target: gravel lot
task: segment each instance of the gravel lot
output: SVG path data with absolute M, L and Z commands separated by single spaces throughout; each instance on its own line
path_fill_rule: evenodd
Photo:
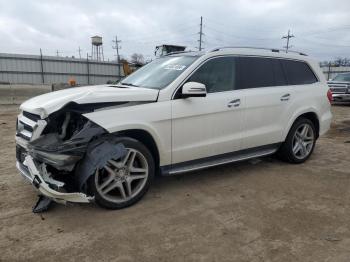
M 37 198 L 36 194 L 32 187 L 25 183 L 15 168 L 15 151 L 14 138 L 17 107 L 0 106 L 0 176 L 0 261 L 71 261 L 75 260 L 90 261 L 269 261 L 350 261 L 350 105 L 333 106 L 334 119 L 332 128 L 326 135 L 319 139 L 313 155 L 307 163 L 300 165 L 292 165 L 281 162 L 273 158 L 267 158 L 223 166 L 176 177 L 164 178 L 157 178 L 152 188 L 143 200 L 136 205 L 127 209 L 116 211 L 103 210 L 93 205 L 56 205 L 48 212 L 38 215 L 30 211 Z

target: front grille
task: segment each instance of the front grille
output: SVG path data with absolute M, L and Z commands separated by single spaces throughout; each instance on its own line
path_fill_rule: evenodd
M 347 92 L 347 88 L 335 88 L 331 87 L 330 90 L 331 88 L 332 93 L 337 94 L 343 94 Z
M 17 123 L 17 136 L 18 136 L 28 141 L 32 140 L 34 130 L 36 129 L 38 121 L 39 121 L 41 116 L 24 111 L 18 116 Z

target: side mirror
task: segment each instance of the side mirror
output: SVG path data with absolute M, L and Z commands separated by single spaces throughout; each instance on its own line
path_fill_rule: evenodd
M 182 97 L 186 98 L 189 97 L 205 97 L 207 93 L 206 91 L 206 87 L 204 84 L 196 82 L 188 82 L 184 84 L 182 88 Z

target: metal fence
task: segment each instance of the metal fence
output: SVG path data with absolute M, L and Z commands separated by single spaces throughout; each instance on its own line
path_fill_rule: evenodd
M 109 62 L 97 61 L 86 59 L 67 58 L 50 56 L 14 54 L 8 54 L 0 53 L 0 83 L 21 84 L 42 84 L 63 83 L 67 83 L 70 79 L 74 79 L 78 85 L 103 84 L 109 81 L 115 81 L 124 75 L 122 65 L 115 62 Z

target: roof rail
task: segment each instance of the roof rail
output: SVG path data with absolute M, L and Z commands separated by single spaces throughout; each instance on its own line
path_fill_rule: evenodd
M 162 56 L 167 56 L 177 54 L 186 53 L 193 52 L 189 50 L 190 51 L 177 51 L 168 53 Z
M 279 53 L 280 52 L 291 53 L 295 53 L 300 55 L 307 56 L 307 54 L 301 52 L 295 51 L 286 51 L 286 49 L 270 48 L 259 47 L 241 46 L 226 46 L 222 47 L 218 47 L 211 50 L 208 52 L 212 52 L 219 51 L 225 49 L 233 49 L 237 48 L 250 49 L 267 50 L 272 51 L 270 52 L 275 52 Z

